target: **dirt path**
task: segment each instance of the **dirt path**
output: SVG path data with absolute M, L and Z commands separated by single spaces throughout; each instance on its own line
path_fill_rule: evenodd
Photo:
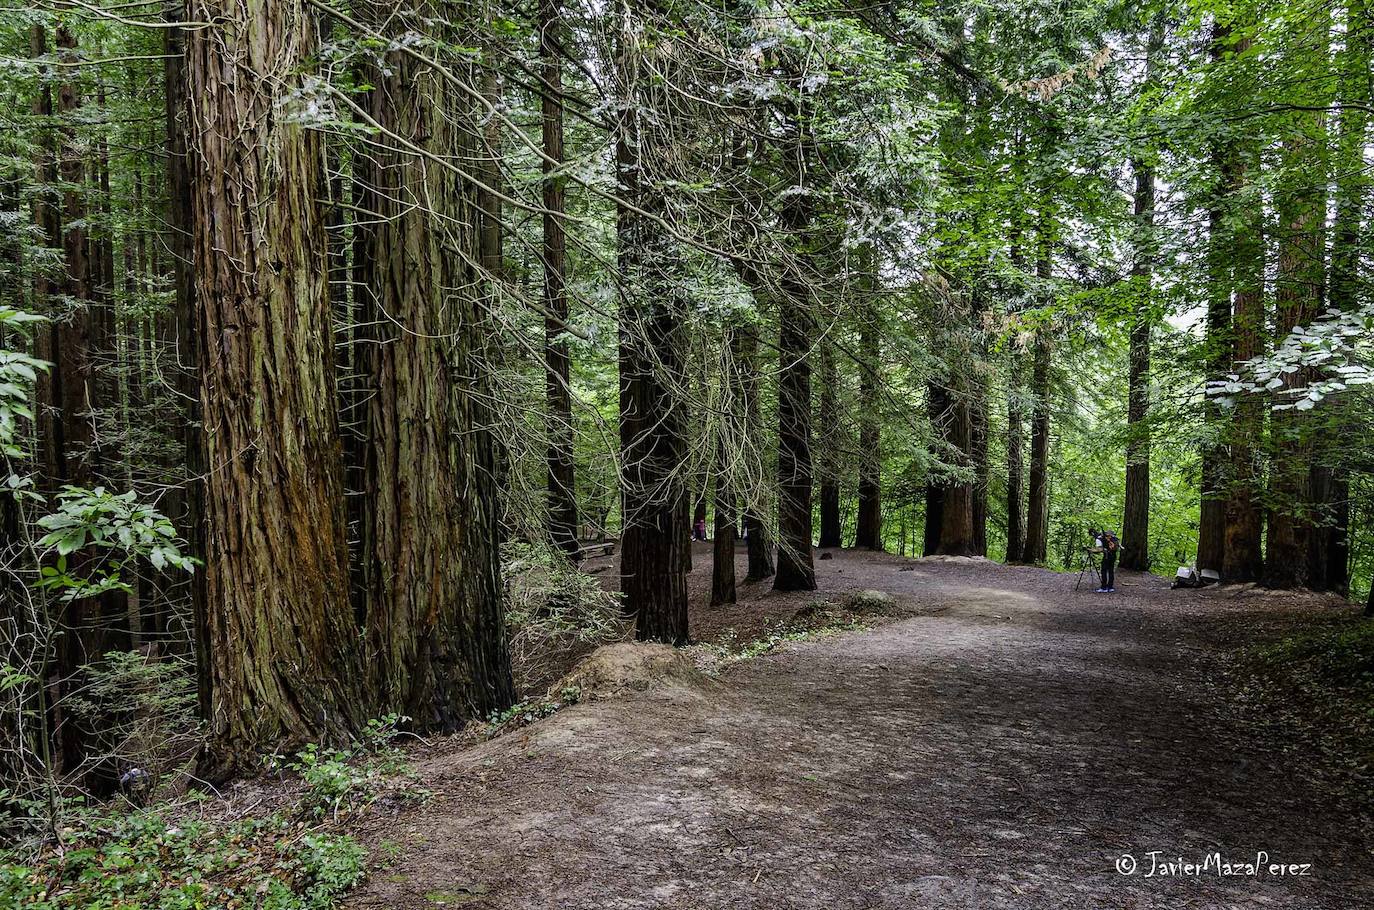
M 1220 643 L 1258 611 L 1254 603 L 1190 592 L 1170 594 L 1161 579 L 1134 577 L 1113 600 L 1072 590 L 1074 578 L 1028 569 L 843 554 L 819 564 L 823 592 L 875 587 L 897 594 L 912 618 L 736 664 L 706 692 L 675 690 L 579 705 L 534 726 L 460 754 L 429 759 L 420 770 L 435 798 L 389 826 L 395 865 L 378 873 L 353 903 L 356 908 L 462 906 L 489 908 L 1033 908 L 1374 908 L 1374 860 L 1363 827 L 1304 781 L 1301 757 L 1258 742 L 1235 717 L 1213 679 Z M 1258 875 L 1149 877 L 1150 852 L 1200 863 L 1213 852 L 1238 865 L 1269 855 Z M 1273 876 L 1269 863 L 1311 864 L 1305 877 Z M 1116 871 L 1123 853 L 1136 859 L 1134 876 Z

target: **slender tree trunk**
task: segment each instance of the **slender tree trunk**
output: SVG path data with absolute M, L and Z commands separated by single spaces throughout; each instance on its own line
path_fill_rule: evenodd
M 775 572 L 773 546 L 764 510 L 768 499 L 762 480 L 765 473 L 764 460 L 755 443 L 748 450 L 745 466 L 750 478 L 754 478 L 753 491 L 743 509 L 744 524 L 747 537 L 748 564 L 746 582 L 756 582 L 772 576 Z M 763 437 L 759 398 L 760 382 L 758 362 L 758 327 L 750 321 L 736 328 L 735 336 L 738 343 L 737 372 L 746 438 L 752 441 Z
M 833 347 L 827 341 L 821 344 L 821 384 L 818 419 L 824 444 L 820 461 L 820 525 L 818 546 L 823 549 L 841 547 L 842 538 L 839 479 L 839 454 L 841 426 L 838 401 L 838 374 Z
M 1128 412 L 1128 438 L 1126 452 L 1125 503 L 1122 529 L 1121 568 L 1144 571 L 1150 568 L 1149 533 L 1150 491 L 1150 429 L 1147 421 L 1150 401 L 1150 345 L 1153 322 L 1152 267 L 1153 263 L 1154 177 L 1153 167 L 1139 158 L 1132 163 L 1135 174 L 1134 214 L 1137 237 L 1132 275 L 1135 295 L 1129 344 Z
M 733 461 L 744 440 L 736 394 L 740 382 L 735 378 L 738 367 L 735 357 L 739 349 L 734 327 L 727 327 L 722 346 L 728 351 L 721 377 L 721 421 L 717 436 L 716 459 L 714 475 L 714 513 L 711 605 L 736 603 L 735 541 L 738 516 L 733 489 Z
M 1042 328 L 1038 331 L 1034 342 L 1031 387 L 1033 398 L 1031 422 L 1031 458 L 1029 472 L 1027 523 L 1023 557 L 1026 563 L 1043 564 L 1047 557 L 1049 486 L 1050 402 L 1049 374 L 1051 361 L 1050 343 L 1046 330 Z
M 804 291 L 791 293 L 781 304 L 779 343 L 780 370 L 778 411 L 779 423 L 779 549 L 774 591 L 812 590 L 816 588 L 812 548 L 811 378 L 809 356 L 813 327 Z
M 379 711 L 406 714 L 422 729 L 448 731 L 508 705 L 514 698 L 502 614 L 495 526 L 496 490 L 482 469 L 490 455 L 476 451 L 486 440 L 476 410 L 481 380 L 482 275 L 462 263 L 478 254 L 478 208 L 459 195 L 453 176 L 412 153 L 413 146 L 432 150 L 434 156 L 478 144 L 475 135 L 463 135 L 464 112 L 443 79 L 405 52 L 389 53 L 385 73 L 372 94 L 372 116 L 384 131 L 374 152 L 375 190 L 381 217 L 373 238 L 373 294 L 384 319 L 364 360 L 373 391 L 367 410 L 368 441 L 365 501 L 368 619 Z M 444 13 L 442 3 L 412 0 L 385 13 L 388 26 L 423 32 Z M 451 255 L 452 248 L 466 249 L 467 257 Z
M 1226 220 L 1239 221 L 1242 227 L 1226 231 L 1224 256 L 1229 260 L 1233 292 L 1231 321 L 1232 343 L 1230 358 L 1239 363 L 1261 355 L 1266 317 L 1264 306 L 1264 251 L 1262 214 L 1242 197 L 1254 153 L 1242 148 L 1238 141 L 1225 149 L 1221 157 L 1221 179 L 1226 193 L 1224 213 Z M 1255 396 L 1244 396 L 1238 401 L 1231 420 L 1225 511 L 1225 535 L 1221 575 L 1226 582 L 1243 583 L 1258 581 L 1263 573 L 1262 533 L 1264 516 L 1258 503 L 1263 474 L 1255 443 L 1262 435 L 1264 423 L 1263 403 Z M 1248 37 L 1231 43 L 1226 26 L 1218 25 L 1211 53 L 1218 58 L 1228 51 L 1238 55 L 1247 52 L 1251 43 Z
M 326 247 L 317 199 L 322 167 L 318 135 L 277 115 L 276 103 L 299 83 L 316 46 L 313 19 L 296 0 L 247 8 L 221 0 L 191 0 L 189 19 L 217 23 L 216 28 L 187 31 L 190 133 L 198 176 L 192 195 L 197 300 L 202 310 L 203 350 L 215 352 L 204 363 L 201 392 L 207 447 L 207 594 L 212 682 L 211 749 L 205 771 L 214 776 L 255 766 L 254 754 L 264 750 L 287 751 L 313 741 L 342 741 L 361 726 L 369 701 L 362 696 L 362 664 L 347 596 L 348 575 L 328 303 Z
M 68 310 L 55 312 L 50 349 L 42 355 L 52 362 L 50 382 L 44 387 L 51 397 L 39 400 L 39 416 L 50 425 L 42 434 L 50 443 L 45 474 L 50 491 L 66 486 L 93 487 L 101 476 L 96 422 L 101 405 L 92 348 L 98 332 L 93 309 L 93 277 L 87 230 L 87 169 L 76 125 L 82 103 L 76 81 L 79 54 L 76 36 L 66 25 L 58 25 L 55 36 L 59 57 L 70 66 L 64 67 L 57 91 L 57 112 L 60 117 L 57 173 L 61 181 L 61 240 L 65 278 L 61 289 L 69 304 Z M 86 683 L 80 670 L 105 652 L 105 624 L 98 599 L 82 598 L 64 604 L 57 622 L 66 631 L 58 640 L 55 668 L 60 703 Z M 98 731 L 80 726 L 70 715 L 58 734 L 63 770 L 76 770 L 97 745 Z M 87 572 L 88 554 L 75 554 L 70 560 L 70 569 L 76 576 Z M 98 779 L 84 782 L 104 790 Z
M 1009 354 L 1007 401 L 1008 435 L 1007 440 L 1007 563 L 1021 563 L 1025 557 L 1025 522 L 1023 484 L 1024 467 L 1023 463 L 1024 427 L 1022 372 L 1023 353 L 1017 349 L 1013 340 Z
M 883 550 L 881 480 L 881 347 L 878 308 L 875 302 L 869 300 L 860 330 L 859 450 L 858 504 L 854 547 L 875 550 Z M 863 285 L 871 294 L 873 282 L 866 277 Z
M 1208 255 L 1210 291 L 1206 323 L 1209 379 L 1219 378 L 1230 366 L 1229 360 L 1233 351 L 1229 270 L 1232 264 L 1223 239 L 1225 230 L 1220 198 L 1212 202 L 1209 214 L 1210 249 Z M 1224 452 L 1221 446 L 1213 444 L 1203 447 L 1201 476 L 1202 485 L 1197 560 L 1197 569 L 1221 572 L 1224 568 L 1227 500 L 1226 491 L 1227 484 L 1223 464 Z M 1215 404 L 1208 402 L 1205 406 L 1206 420 L 1215 427 L 1224 419 Z M 1219 164 L 1222 154 L 1214 153 L 1214 157 Z
M 578 547 L 574 462 L 574 429 L 571 402 L 569 350 L 564 339 L 569 315 L 569 304 L 565 288 L 566 244 L 564 225 L 566 177 L 558 171 L 564 156 L 561 47 L 562 13 L 560 0 L 540 0 L 540 50 L 543 91 L 541 99 L 543 153 L 543 242 L 547 432 L 547 521 L 551 545 L 573 556 Z
M 986 374 L 975 378 L 974 396 L 971 402 L 971 457 L 974 473 L 971 508 L 972 531 L 971 546 L 973 555 L 987 557 L 987 534 L 988 500 L 990 469 L 988 447 L 988 391 Z M 980 354 L 980 361 L 986 363 L 986 343 Z
M 944 510 L 946 487 L 943 481 L 928 476 L 925 487 L 925 499 L 922 556 L 933 556 L 939 551 L 944 522 Z M 942 445 L 941 457 L 945 457 L 945 448 L 948 444 L 950 432 L 948 426 L 951 414 L 949 391 L 936 379 L 927 383 L 927 413 L 933 438 Z

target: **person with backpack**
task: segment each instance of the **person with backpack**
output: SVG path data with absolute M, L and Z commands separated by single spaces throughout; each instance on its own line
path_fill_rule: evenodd
M 1101 571 L 1101 587 L 1094 593 L 1115 593 L 1115 568 L 1120 549 L 1120 543 L 1115 533 L 1105 529 L 1100 531 L 1089 529 L 1095 540 L 1095 549 L 1102 553 Z

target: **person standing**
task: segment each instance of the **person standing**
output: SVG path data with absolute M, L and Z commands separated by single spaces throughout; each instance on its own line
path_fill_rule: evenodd
M 1095 542 L 1097 549 L 1102 553 L 1102 559 L 1100 572 L 1101 578 L 1101 586 L 1095 593 L 1115 593 L 1115 569 L 1120 550 L 1120 543 L 1115 533 L 1109 530 L 1103 530 L 1097 534 Z

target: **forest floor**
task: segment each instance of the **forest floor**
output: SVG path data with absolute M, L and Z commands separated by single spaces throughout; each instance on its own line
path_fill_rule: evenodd
M 430 750 L 416 761 L 420 783 L 434 794 L 425 804 L 373 821 L 365 836 L 384 863 L 347 905 L 354 908 L 738 908 L 1271 908 L 1374 908 L 1374 862 L 1367 818 L 1315 771 L 1324 761 L 1309 740 L 1264 723 L 1235 670 L 1237 646 L 1280 636 L 1343 610 L 1315 597 L 1277 597 L 1251 589 L 1171 591 L 1165 578 L 1121 572 L 1116 596 L 1074 590 L 1076 575 L 958 559 L 913 559 L 844 551 L 816 563 L 819 591 L 805 596 L 772 594 L 765 585 L 742 587 L 739 606 L 714 611 L 703 604 L 711 567 L 708 549 L 697 546 L 692 618 L 697 637 L 746 639 L 811 604 L 871 589 L 891 593 L 896 605 L 873 627 L 775 647 L 761 656 L 725 664 L 717 679 L 678 679 L 658 688 L 577 704 L 530 726 L 473 747 Z M 1204 863 L 1214 853 L 1239 870 L 1148 875 L 1158 861 Z

